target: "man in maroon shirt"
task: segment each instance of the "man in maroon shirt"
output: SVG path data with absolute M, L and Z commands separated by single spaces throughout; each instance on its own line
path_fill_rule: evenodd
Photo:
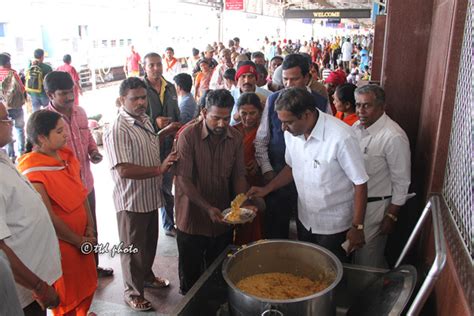
M 230 207 L 230 203 L 237 194 L 246 192 L 247 183 L 243 152 L 242 135 L 235 129 L 229 127 L 230 118 L 234 100 L 229 91 L 222 89 L 209 92 L 206 101 L 206 108 L 201 111 L 204 119 L 184 129 L 179 138 L 177 146 L 178 158 L 175 171 L 176 181 L 175 203 L 179 260 L 180 293 L 184 294 L 191 288 L 205 270 L 233 239 L 232 227 L 223 222 L 222 210 Z M 247 208 L 257 209 L 252 206 Z

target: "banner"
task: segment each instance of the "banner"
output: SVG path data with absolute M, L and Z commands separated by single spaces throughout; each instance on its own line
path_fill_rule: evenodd
M 243 4 L 243 0 L 226 0 L 225 3 L 225 10 L 243 10 L 244 8 Z
M 330 19 L 353 18 L 371 18 L 371 9 L 339 9 L 317 10 L 292 10 L 288 9 L 284 11 L 284 19 L 291 19 L 295 18 L 300 19 L 310 18 L 315 19 Z

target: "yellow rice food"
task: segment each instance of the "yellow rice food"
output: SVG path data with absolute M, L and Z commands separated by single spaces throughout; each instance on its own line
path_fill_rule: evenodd
M 283 300 L 298 298 L 308 296 L 321 291 L 328 287 L 331 284 L 326 280 L 322 280 L 314 281 L 306 277 L 297 276 L 290 273 L 264 273 L 247 277 L 239 281 L 236 285 L 242 291 L 255 296 L 268 299 Z
M 226 220 L 227 220 L 231 222 L 235 222 L 240 220 L 241 212 L 240 207 L 247 198 L 245 194 L 242 193 L 237 195 L 231 203 L 231 212 L 226 216 Z

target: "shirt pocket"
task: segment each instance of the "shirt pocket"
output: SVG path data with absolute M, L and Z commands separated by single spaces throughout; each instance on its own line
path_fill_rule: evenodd
M 378 173 L 386 164 L 385 156 L 381 152 L 373 151 L 372 152 L 366 153 L 364 155 L 364 162 L 366 171 L 370 179 L 371 176 L 372 177 Z
M 321 159 L 313 158 L 311 162 L 310 171 L 307 176 L 311 177 L 310 178 L 310 183 L 319 189 L 316 190 L 321 190 L 325 187 L 330 184 L 331 176 L 331 169 L 332 161 L 330 160 Z

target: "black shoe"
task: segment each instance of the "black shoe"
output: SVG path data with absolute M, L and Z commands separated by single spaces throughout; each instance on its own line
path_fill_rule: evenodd
M 107 268 L 97 267 L 97 272 L 98 278 L 107 277 L 112 276 L 114 272 L 112 268 Z

